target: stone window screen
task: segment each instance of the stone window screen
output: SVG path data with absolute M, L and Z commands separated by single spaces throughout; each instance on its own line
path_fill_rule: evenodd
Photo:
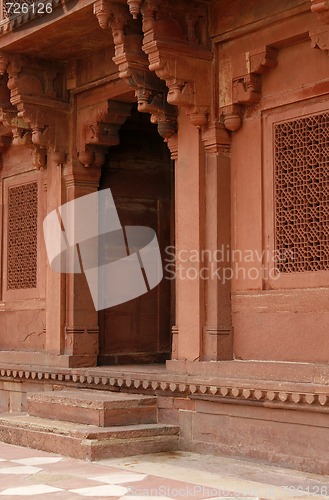
M 296 273 L 322 271 L 329 270 L 329 112 L 316 114 L 280 123 L 274 124 L 274 178 L 275 248 L 276 270 L 281 273 Z
M 34 289 L 37 287 L 38 237 L 38 185 L 36 181 L 24 184 L 15 186 L 8 188 L 8 219 L 7 242 L 8 255 L 7 260 L 7 290 L 13 290 Z

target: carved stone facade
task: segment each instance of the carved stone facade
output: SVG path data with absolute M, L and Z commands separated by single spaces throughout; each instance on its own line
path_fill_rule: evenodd
M 314 453 L 303 446 L 306 433 L 314 431 L 317 455 L 328 438 L 329 291 L 328 200 L 329 124 L 328 113 L 329 75 L 329 4 L 328 0 L 257 2 L 253 0 L 64 0 L 53 3 L 53 14 L 37 17 L 30 11 L 12 20 L 4 11 L 0 29 L 0 149 L 1 156 L 0 251 L 0 380 L 15 384 L 36 383 L 39 388 L 48 384 L 145 392 L 172 399 L 172 407 L 160 407 L 163 417 L 179 421 L 186 432 L 181 439 L 182 449 L 235 453 L 282 463 L 287 456 L 296 467 L 329 473 L 327 464 L 314 465 Z M 165 277 L 159 286 L 139 298 L 101 312 L 95 310 L 85 274 L 55 273 L 49 266 L 43 236 L 44 217 L 66 203 L 110 187 L 122 226 L 147 226 L 157 233 Z M 144 363 L 143 377 L 134 371 L 121 375 L 126 368 L 101 366 L 106 362 L 114 364 Z M 154 373 L 148 364 L 166 362 L 166 370 Z M 268 427 L 273 437 L 273 455 L 266 445 Z M 224 444 L 228 427 L 233 450 Z

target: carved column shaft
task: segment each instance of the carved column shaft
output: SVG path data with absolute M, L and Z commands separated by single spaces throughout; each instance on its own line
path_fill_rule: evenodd
M 205 322 L 205 305 L 204 300 L 205 282 L 202 278 L 203 261 L 195 262 L 195 253 L 201 256 L 205 245 L 205 189 L 204 166 L 205 159 L 199 130 L 193 126 L 185 113 L 181 112 L 179 116 L 178 147 L 178 159 L 176 163 L 176 200 L 175 207 L 176 221 L 175 225 L 176 235 L 176 324 L 178 331 L 175 344 L 177 352 L 176 359 L 193 361 L 201 359 L 201 347 L 202 329 Z
M 45 343 L 46 352 L 59 355 L 64 353 L 64 345 L 65 339 L 64 335 L 65 327 L 65 311 L 66 307 L 65 302 L 65 275 L 60 273 L 56 273 L 51 269 L 47 259 L 46 286 L 46 345 Z M 55 160 L 50 155 L 47 166 L 47 200 L 46 211 L 49 213 L 58 208 L 65 200 L 65 192 L 62 185 L 62 167 L 57 165 Z
M 205 247 L 207 251 L 205 266 L 208 272 L 205 284 L 205 296 L 206 312 L 205 325 L 203 331 L 203 346 L 202 359 L 208 361 L 232 359 L 231 286 L 232 281 L 230 255 L 231 241 L 231 217 L 230 154 L 230 137 L 222 125 L 215 124 L 202 135 L 206 151 L 205 185 L 206 189 L 206 222 Z
M 95 309 L 84 272 L 77 274 L 67 274 L 65 278 L 66 282 L 66 312 L 65 333 L 64 354 L 71 356 L 70 362 L 71 366 L 94 366 L 97 364 L 98 344 L 99 340 L 98 313 Z M 69 202 L 86 195 L 97 192 L 101 170 L 100 166 L 86 169 L 81 164 L 75 163 L 70 163 L 64 169 L 64 176 L 66 187 L 66 201 Z M 77 215 L 83 217 L 85 214 Z

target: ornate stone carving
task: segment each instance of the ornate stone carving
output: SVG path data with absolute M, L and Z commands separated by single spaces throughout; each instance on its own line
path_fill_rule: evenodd
M 118 67 L 120 78 L 126 81 L 127 85 L 134 90 L 137 98 L 139 112 L 151 113 L 152 117 L 152 122 L 158 124 L 158 130 L 160 135 L 166 140 L 176 132 L 176 109 L 168 104 L 165 97 L 167 92 L 164 82 L 148 69 L 148 59 L 142 48 L 142 43 L 143 37 L 141 27 L 139 23 L 135 23 L 131 18 L 127 6 L 119 4 L 109 0 L 97 0 L 94 5 L 94 12 L 98 20 L 100 25 L 103 29 L 110 28 L 112 32 L 115 48 L 115 55 L 112 59 Z M 141 2 L 130 2 L 129 6 L 132 13 L 138 13 L 136 9 Z
M 311 0 L 311 9 L 318 17 L 320 21 L 324 24 L 329 24 L 329 1 L 327 0 Z
M 309 33 L 312 48 L 316 48 L 327 52 L 329 51 L 329 27 L 320 26 L 320 30 L 313 31 Z
M 21 128 L 22 124 L 24 126 L 23 120 L 17 120 L 17 111 L 15 107 L 11 104 L 10 99 L 10 91 L 7 85 L 8 81 L 8 75 L 5 73 L 9 63 L 9 59 L 6 55 L 0 54 L 0 66 L 2 61 L 6 61 L 6 64 L 2 67 L 3 73 L 0 82 L 0 138 L 2 142 L 5 140 L 5 143 L 9 145 L 12 139 L 13 133 L 13 127 Z M 16 130 L 16 135 L 20 137 L 23 135 L 23 131 L 21 129 L 20 131 Z
M 269 382 L 261 380 L 250 381 L 242 378 L 240 387 L 229 378 L 225 378 L 200 381 L 193 383 L 186 380 L 186 375 L 174 375 L 167 374 L 160 376 L 144 375 L 140 377 L 135 373 L 126 375 L 119 372 L 109 375 L 100 370 L 94 369 L 92 375 L 88 369 L 84 370 L 80 367 L 78 371 L 63 369 L 39 368 L 33 369 L 29 366 L 19 365 L 12 367 L 4 365 L 0 370 L 0 380 L 5 381 L 24 381 L 33 380 L 37 384 L 44 384 L 45 380 L 62 387 L 62 388 L 76 386 L 89 388 L 102 387 L 106 390 L 141 390 L 143 393 L 174 397 L 185 397 L 211 400 L 211 399 L 232 404 L 244 404 L 255 405 L 264 404 L 268 408 L 283 408 L 289 410 L 299 410 L 318 413 L 328 413 L 329 403 L 329 398 L 326 385 L 316 384 L 294 383 L 283 381 Z M 76 333 L 80 330 L 79 335 L 89 336 L 93 337 L 99 330 L 86 327 L 73 327 L 68 329 L 69 334 Z M 173 336 L 177 334 L 178 328 L 173 326 Z
M 134 17 L 132 18 L 137 19 L 139 12 L 140 14 L 141 3 L 142 5 L 142 0 L 127 0 L 127 5 L 128 3 L 130 14 Z
M 209 125 L 203 132 L 203 137 L 202 137 L 206 152 L 209 154 L 217 155 L 230 156 L 231 144 L 231 139 L 227 131 L 221 123 L 216 122 Z
M 275 268 L 278 273 L 295 273 L 325 271 L 329 270 L 328 222 L 329 204 L 325 195 L 328 189 L 329 162 L 326 155 L 329 119 L 329 113 L 322 113 L 274 124 L 274 166 L 275 226 Z M 304 165 L 302 170 L 299 165 Z
M 231 105 L 222 108 L 223 122 L 226 129 L 233 132 L 237 130 L 241 127 L 242 123 L 242 119 L 243 111 L 242 106 L 238 105 Z
M 96 166 L 101 166 L 105 160 L 105 152 L 107 148 L 119 144 L 119 132 L 120 128 L 130 114 L 131 108 L 130 104 L 115 101 L 108 101 L 97 104 L 91 111 L 89 107 L 85 110 L 81 110 L 78 119 L 78 136 L 77 140 L 78 146 L 78 154 L 79 160 L 85 167 Z
M 259 102 L 261 95 L 262 82 L 261 81 L 261 76 L 255 73 L 250 73 L 244 76 L 233 80 L 233 102 L 236 104 L 243 104 L 247 105 L 252 104 Z
M 243 69 L 241 69 L 241 76 L 233 77 L 232 84 L 232 104 L 221 109 L 224 119 L 224 124 L 227 129 L 231 131 L 235 131 L 239 129 L 242 123 L 243 108 L 257 103 L 261 100 L 262 92 L 262 76 L 277 65 L 277 49 L 270 47 L 266 47 L 260 51 L 255 51 L 251 53 L 246 53 Z
M 171 153 L 171 159 L 173 160 L 177 160 L 178 158 L 178 138 L 177 134 L 168 139 L 167 144 L 169 149 Z
M 151 122 L 157 124 L 159 134 L 167 141 L 177 132 L 177 115 L 175 107 L 168 104 L 166 98 L 166 93 L 156 94 L 150 92 L 145 89 L 140 89 L 136 91 L 138 103 L 138 109 L 140 112 L 151 113 Z
M 5 53 L 1 52 L 0 55 L 0 75 L 2 76 L 5 74 L 9 64 L 9 59 L 7 55 Z
M 309 33 L 312 48 L 316 48 L 324 51 L 328 53 L 329 49 L 329 0 L 311 0 L 311 10 L 316 14 L 318 18 L 321 23 L 318 27 L 313 28 Z
M 12 132 L 13 140 L 13 145 L 30 145 L 33 149 L 33 163 L 38 169 L 46 167 L 46 157 L 47 153 L 57 154 L 59 162 L 64 163 L 67 138 L 67 130 L 69 105 L 66 100 L 64 70 L 61 66 L 25 57 L 1 53 L 0 58 L 0 72 L 8 72 L 8 80 L 3 76 L 0 87 L 0 95 L 1 117 L 3 126 Z M 9 91 L 5 89 L 2 81 L 6 81 Z
M 42 170 L 46 167 L 47 161 L 47 157 L 46 150 L 37 146 L 34 146 L 33 151 L 32 158 L 33 158 L 32 162 L 36 169 L 38 170 Z
M 37 252 L 38 240 L 37 236 L 38 214 L 38 186 L 37 182 L 32 182 L 12 187 L 8 191 L 8 241 L 7 290 L 13 290 L 37 288 Z
M 149 69 L 155 72 L 158 77 L 166 82 L 169 89 L 167 99 L 169 104 L 185 108 L 193 124 L 199 128 L 204 127 L 207 123 L 211 103 L 210 86 L 203 83 L 211 81 L 211 62 L 213 55 L 209 48 L 206 32 L 207 14 L 206 5 L 195 3 L 193 7 L 184 1 L 178 3 L 171 0 L 160 1 L 156 0 L 145 0 L 141 8 L 143 19 L 143 31 L 144 35 L 143 48 L 149 59 Z

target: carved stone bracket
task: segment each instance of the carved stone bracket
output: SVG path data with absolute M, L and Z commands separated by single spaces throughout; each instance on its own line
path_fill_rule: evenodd
M 266 47 L 262 50 L 246 54 L 243 70 L 241 70 L 241 76 L 234 77 L 232 81 L 232 104 L 221 109 L 224 120 L 224 124 L 227 129 L 231 131 L 235 131 L 239 129 L 242 123 L 242 119 L 244 108 L 256 104 L 261 100 L 262 92 L 262 76 L 277 65 L 277 57 L 278 49 L 271 47 Z M 248 70 L 244 74 L 243 71 Z
M 32 159 L 33 164 L 37 170 L 42 170 L 46 167 L 47 161 L 47 157 L 46 150 L 37 146 L 34 146 L 33 151 L 33 161 Z
M 135 92 L 138 103 L 138 111 L 151 114 L 151 121 L 158 125 L 158 133 L 167 141 L 177 132 L 177 112 L 175 107 L 169 104 L 168 104 L 165 93 L 157 93 L 155 94 L 145 89 L 139 89 Z
M 316 48 L 327 52 L 328 54 L 329 48 L 329 26 L 320 26 L 319 30 L 310 31 L 309 34 L 311 40 L 311 44 L 312 48 Z
M 226 129 L 230 131 L 234 131 L 238 130 L 241 126 L 242 122 L 243 110 L 243 106 L 239 105 L 234 104 L 234 105 L 227 106 L 222 108 L 223 122 Z
M 33 148 L 33 164 L 39 169 L 46 167 L 46 156 L 50 153 L 54 155 L 59 164 L 64 163 L 66 157 L 68 116 L 69 106 L 66 100 L 64 70 L 61 66 L 33 59 L 2 53 L 0 57 L 0 74 L 8 73 L 8 79 L 2 75 L 0 87 L 0 100 L 2 125 L 12 134 L 12 145 L 27 145 Z M 6 90 L 3 82 L 6 82 Z
M 92 109 L 88 108 L 80 111 L 78 119 L 78 137 L 77 137 L 79 161 L 86 167 L 94 166 L 99 167 L 105 162 L 105 152 L 107 148 L 119 144 L 119 130 L 130 114 L 131 108 L 130 104 L 114 101 L 106 101 L 99 104 Z
M 169 90 L 167 99 L 169 104 L 185 108 L 193 124 L 199 128 L 206 126 L 209 116 L 211 101 L 211 62 L 213 55 L 210 50 L 206 33 L 207 11 L 204 5 L 195 3 L 193 7 L 184 1 L 178 2 L 167 0 L 160 2 L 156 0 L 145 0 L 141 7 L 141 11 L 143 19 L 143 31 L 144 35 L 143 48 L 148 57 L 150 70 L 154 72 L 160 79 L 165 81 Z
M 321 24 L 316 28 L 310 31 L 309 34 L 311 40 L 311 44 L 312 48 L 316 48 L 328 52 L 329 50 L 329 0 L 311 0 L 312 2 L 311 9 L 317 16 Z
M 17 120 L 17 109 L 10 103 L 10 91 L 7 85 L 8 83 L 8 76 L 6 73 L 9 63 L 9 59 L 6 54 L 0 53 L 0 107 L 0 137 L 2 142 L 6 138 L 5 143 L 11 142 L 13 137 L 21 138 L 24 134 L 24 124 L 23 120 Z
M 148 69 L 148 59 L 146 55 L 142 50 L 142 43 L 143 37 L 140 24 L 136 23 L 132 20 L 126 5 L 119 4 L 109 0 L 97 0 L 94 5 L 94 12 L 102 29 L 111 28 L 115 49 L 115 55 L 112 59 L 118 67 L 120 78 L 126 81 L 128 87 L 134 90 L 138 101 L 138 108 L 140 112 L 152 113 L 152 122 L 158 124 L 158 130 L 160 135 L 167 140 L 170 136 L 176 132 L 176 112 L 174 108 L 168 104 L 165 98 L 167 91 L 164 82 Z M 142 2 L 130 2 L 130 7 L 134 13 L 134 5 Z
M 329 0 L 311 0 L 311 8 L 312 12 L 316 14 L 320 21 L 324 24 L 329 25 Z

